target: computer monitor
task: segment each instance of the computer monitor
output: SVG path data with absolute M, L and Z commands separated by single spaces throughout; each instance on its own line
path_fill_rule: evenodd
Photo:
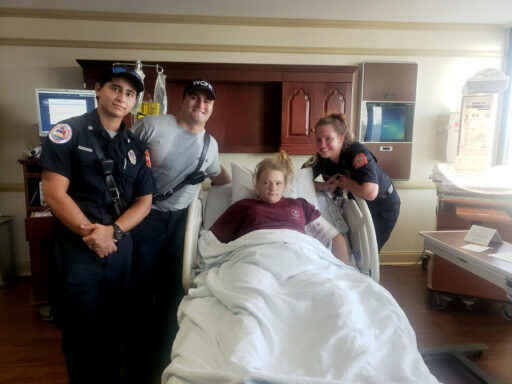
M 363 119 L 366 123 L 366 130 L 364 133 L 364 141 L 369 142 L 407 142 L 412 140 L 412 129 L 414 113 L 414 103 L 394 103 L 366 102 L 366 115 Z
M 42 137 L 47 136 L 51 128 L 57 123 L 68 118 L 81 115 L 85 113 L 93 111 L 96 107 L 96 96 L 94 90 L 80 90 L 58 89 L 44 89 L 38 88 L 35 90 L 38 112 L 39 134 Z

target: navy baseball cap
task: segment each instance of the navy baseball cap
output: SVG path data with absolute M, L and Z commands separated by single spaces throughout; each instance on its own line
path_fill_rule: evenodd
M 134 86 L 138 94 L 144 90 L 144 85 L 142 80 L 139 74 L 135 70 L 128 68 L 124 66 L 113 66 L 110 70 L 104 73 L 100 82 L 102 86 L 114 78 L 119 77 L 124 78 L 131 82 Z
M 210 94 L 213 100 L 214 98 L 215 100 L 215 92 L 213 86 L 207 81 L 203 79 L 199 80 L 195 80 L 189 83 L 185 88 L 183 93 L 183 97 L 185 97 L 185 95 L 193 93 L 199 91 L 204 91 Z

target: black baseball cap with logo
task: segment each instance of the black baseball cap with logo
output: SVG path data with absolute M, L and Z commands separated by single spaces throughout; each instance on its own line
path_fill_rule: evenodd
M 117 65 L 112 67 L 109 71 L 106 71 L 101 78 L 100 83 L 102 86 L 114 78 L 120 77 L 126 79 L 131 82 L 134 86 L 138 94 L 144 90 L 144 85 L 142 80 L 139 74 L 134 70 L 124 66 Z
M 215 92 L 213 86 L 207 81 L 203 79 L 199 80 L 195 80 L 189 83 L 185 88 L 183 93 L 183 97 L 184 97 L 188 94 L 190 94 L 194 93 L 198 91 L 204 91 L 210 94 L 213 100 L 214 99 L 215 101 Z

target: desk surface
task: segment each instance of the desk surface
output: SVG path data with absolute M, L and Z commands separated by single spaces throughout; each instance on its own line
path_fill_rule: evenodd
M 470 260 L 479 265 L 503 274 L 512 280 L 512 262 L 508 262 L 488 255 L 493 253 L 512 252 L 512 244 L 505 242 L 500 245 L 490 243 L 490 249 L 484 252 L 476 252 L 461 248 L 461 247 L 470 243 L 463 239 L 469 231 L 464 230 L 460 231 L 424 231 L 419 234 L 424 237 L 426 242 L 429 242 L 453 254 L 466 260 Z

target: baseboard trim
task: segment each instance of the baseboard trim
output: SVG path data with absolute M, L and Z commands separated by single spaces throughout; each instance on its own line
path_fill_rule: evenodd
M 18 276 L 30 276 L 31 274 L 30 266 L 30 262 L 28 261 L 17 262 L 17 268 Z
M 416 263 L 419 259 L 421 255 L 421 252 L 408 252 L 402 251 L 404 252 L 384 252 L 380 254 L 380 265 L 412 265 Z
M 24 192 L 24 184 L 22 183 L 0 183 L 0 192 Z

